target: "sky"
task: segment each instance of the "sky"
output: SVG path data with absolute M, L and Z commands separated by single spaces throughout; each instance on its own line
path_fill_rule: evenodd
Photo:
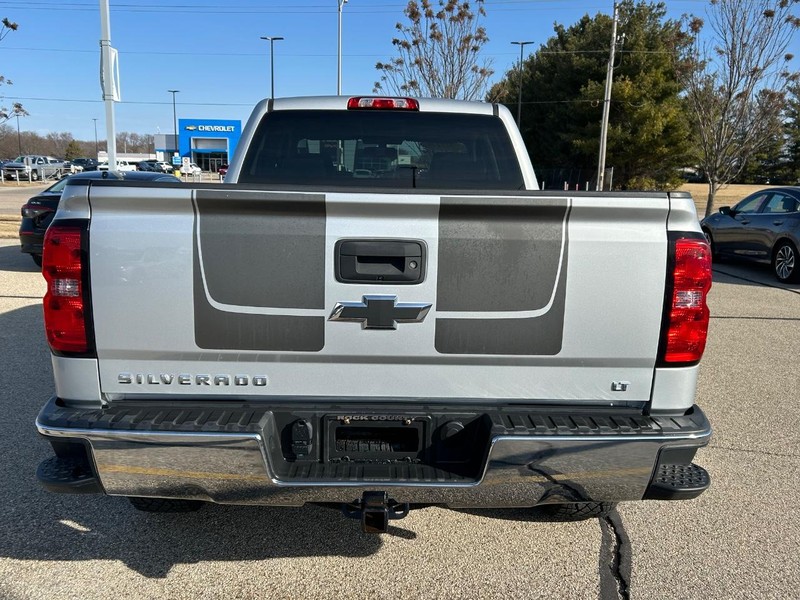
M 110 0 L 112 46 L 119 50 L 121 100 L 115 108 L 116 130 L 144 134 L 173 133 L 172 95 L 167 90 L 176 89 L 177 118 L 246 120 L 254 104 L 270 95 L 269 43 L 260 36 L 281 36 L 286 39 L 274 42 L 275 97 L 336 94 L 338 0 Z M 105 138 L 105 112 L 99 82 L 100 3 L 95 0 L 0 0 L 0 14 L 20 26 L 0 42 L 0 73 L 14 83 L 0 87 L 0 105 L 7 107 L 20 100 L 31 115 L 20 119 L 20 130 L 40 133 L 69 132 L 78 140 L 93 141 L 95 122 L 100 140 Z M 490 39 L 482 54 L 492 60 L 496 82 L 519 61 L 519 48 L 510 41 L 535 41 L 524 49 L 526 56 L 553 35 L 554 22 L 569 26 L 586 14 L 613 13 L 613 0 L 486 0 L 484 25 Z M 342 94 L 349 95 L 370 94 L 379 75 L 374 63 L 395 57 L 391 43 L 397 21 L 403 21 L 404 0 L 348 0 L 342 10 Z M 704 14 L 708 0 L 666 0 L 669 18 L 678 18 L 684 13 Z

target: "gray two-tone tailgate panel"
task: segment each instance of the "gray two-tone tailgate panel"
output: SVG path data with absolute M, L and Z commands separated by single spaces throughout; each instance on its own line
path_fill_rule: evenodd
M 562 347 L 568 247 L 568 226 L 569 204 L 567 197 L 533 201 L 527 198 L 468 199 L 470 198 L 442 198 L 439 223 L 439 256 L 437 310 L 442 317 L 437 319 L 436 348 L 439 353 L 454 354 L 556 355 Z
M 282 314 L 288 309 L 324 310 L 325 285 L 325 203 L 323 195 L 287 195 L 265 193 L 255 197 L 251 194 L 199 190 L 195 196 L 194 277 L 195 338 L 198 347 L 208 349 L 289 351 L 320 351 L 324 345 L 324 316 Z M 276 314 L 257 312 L 260 308 L 275 309 Z

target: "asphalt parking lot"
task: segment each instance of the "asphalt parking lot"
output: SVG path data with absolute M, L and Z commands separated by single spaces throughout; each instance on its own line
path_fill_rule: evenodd
M 9 182 L 7 181 L 0 184 L 0 217 L 5 216 L 10 216 L 19 217 L 20 213 L 20 207 L 31 197 L 50 186 L 54 182 L 30 184 L 26 182 Z
M 705 409 L 716 431 L 712 442 L 696 459 L 712 474 L 712 488 L 697 500 L 671 503 L 645 502 L 622 504 L 609 520 L 564 524 L 541 522 L 526 511 L 455 511 L 433 508 L 414 511 L 383 536 L 369 536 L 334 510 L 311 506 L 293 509 L 211 506 L 189 515 L 148 515 L 134 511 L 124 499 L 93 496 L 60 496 L 42 492 L 35 480 L 36 465 L 50 453 L 47 444 L 36 436 L 33 423 L 38 410 L 52 392 L 52 374 L 40 315 L 44 281 L 30 258 L 19 253 L 17 240 L 0 239 L 0 405 L 3 409 L 0 434 L 0 598 L 11 600 L 42 598 L 400 598 L 795 598 L 800 596 L 800 446 L 800 286 L 778 286 L 766 268 L 722 264 L 716 268 L 711 298 L 712 324 L 698 389 L 698 403 Z

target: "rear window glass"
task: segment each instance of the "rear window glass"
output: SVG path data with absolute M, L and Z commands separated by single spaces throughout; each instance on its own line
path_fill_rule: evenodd
M 267 114 L 259 125 L 244 161 L 239 178 L 240 183 L 416 188 L 517 190 L 524 187 L 522 175 L 508 134 L 501 120 L 494 116 L 438 113 L 387 111 L 329 111 L 299 110 L 295 111 L 277 111 Z

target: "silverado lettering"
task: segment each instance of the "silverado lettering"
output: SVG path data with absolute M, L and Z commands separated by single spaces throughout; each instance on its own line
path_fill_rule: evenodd
M 245 386 L 251 385 L 261 387 L 268 385 L 268 378 L 264 375 L 255 376 L 243 375 L 201 375 L 161 373 L 157 374 L 149 373 L 120 373 L 117 377 L 118 383 L 125 385 L 135 384 L 160 385 L 169 385 L 175 382 L 179 385 L 188 385 Z

